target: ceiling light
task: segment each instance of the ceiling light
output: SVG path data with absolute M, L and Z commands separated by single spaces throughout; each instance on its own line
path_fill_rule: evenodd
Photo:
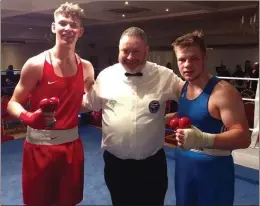
M 167 12 L 169 12 L 169 9 L 167 8 L 164 10 Z
M 127 1 L 126 0 L 125 5 L 128 5 L 130 3 Z
M 29 28 L 30 31 L 32 28 Z
M 125 14 L 122 14 L 122 17 L 125 18 Z

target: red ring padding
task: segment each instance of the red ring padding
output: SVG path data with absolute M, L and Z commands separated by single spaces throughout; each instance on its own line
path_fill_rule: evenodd
M 9 135 L 5 135 L 4 128 L 5 127 L 1 126 L 1 142 L 6 142 L 7 141 L 14 140 L 14 137 Z
M 92 118 L 91 119 L 90 124 L 93 125 L 101 127 L 102 123 L 102 111 L 97 112 L 93 111 L 91 114 Z
M 9 100 L 10 102 L 11 97 L 7 95 L 5 95 L 1 97 L 1 112 L 2 110 L 1 114 L 2 118 L 5 117 L 9 116 L 9 114 L 7 112 L 7 107 Z

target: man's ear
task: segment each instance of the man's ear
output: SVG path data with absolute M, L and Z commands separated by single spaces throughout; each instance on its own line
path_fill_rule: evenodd
M 150 47 L 147 45 L 146 48 L 147 52 L 149 52 Z
M 53 22 L 51 26 L 51 29 L 54 34 L 56 33 L 56 29 L 55 22 Z
M 83 37 L 82 36 L 84 32 L 84 28 L 82 27 L 80 28 L 79 37 Z

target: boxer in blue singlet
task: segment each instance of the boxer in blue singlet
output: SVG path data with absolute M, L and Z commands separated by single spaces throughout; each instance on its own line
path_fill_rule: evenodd
M 234 197 L 234 165 L 231 153 L 233 149 L 247 148 L 250 144 L 250 139 L 249 130 L 242 99 L 237 90 L 226 81 L 222 81 L 209 73 L 206 67 L 206 49 L 202 32 L 196 31 L 177 38 L 172 45 L 174 48 L 180 73 L 186 82 L 183 88 L 179 102 L 178 109 L 178 114 L 179 118 L 185 116 L 191 119 L 192 123 L 192 127 L 188 129 L 177 129 L 175 136 L 179 146 L 175 150 L 176 157 L 175 178 L 176 206 L 229 206 L 233 205 Z

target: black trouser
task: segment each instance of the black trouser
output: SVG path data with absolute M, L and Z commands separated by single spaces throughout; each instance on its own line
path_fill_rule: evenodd
M 165 154 L 163 148 L 154 155 L 143 160 L 131 160 L 133 159 L 123 160 L 118 158 L 106 151 L 104 153 L 105 168 L 104 171 L 105 181 L 108 188 L 110 192 L 113 205 L 150 205 L 148 206 L 157 205 L 164 205 L 164 201 L 166 193 L 168 187 L 167 166 Z

